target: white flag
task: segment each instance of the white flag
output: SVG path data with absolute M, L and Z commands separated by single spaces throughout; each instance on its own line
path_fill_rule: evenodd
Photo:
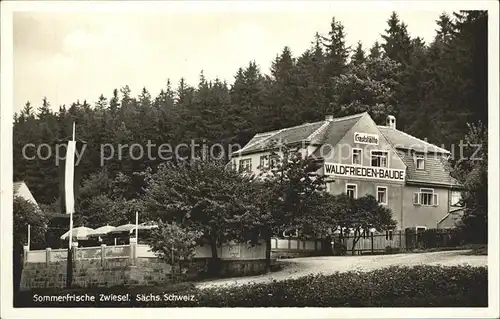
M 65 199 L 66 213 L 69 214 L 74 212 L 74 165 L 75 159 L 76 141 L 69 141 L 66 154 L 65 179 Z

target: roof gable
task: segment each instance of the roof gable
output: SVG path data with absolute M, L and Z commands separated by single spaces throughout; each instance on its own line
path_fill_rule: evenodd
M 13 194 L 16 195 L 19 191 L 20 187 L 24 184 L 26 184 L 22 181 L 18 181 L 20 182 L 14 182 L 13 185 Z
M 314 144 L 325 144 L 329 145 L 333 147 L 339 143 L 340 141 L 349 131 L 366 113 L 361 113 L 356 115 L 335 119 L 329 121 L 328 126 L 318 133 Z M 312 156 L 317 158 L 321 157 L 322 150 L 318 147 L 312 155 Z
M 368 113 L 363 113 L 360 117 L 348 120 L 341 137 L 327 141 L 320 147 L 318 147 L 312 155 L 316 158 L 321 158 L 326 161 L 341 164 L 348 165 L 352 165 L 352 149 L 361 149 L 361 161 L 363 166 L 371 166 L 371 152 L 376 151 L 385 150 L 389 152 L 390 156 L 388 162 L 388 168 L 392 169 L 405 170 L 406 166 L 400 157 L 397 151 L 381 132 L 376 124 Z M 355 137 L 359 133 L 373 134 L 379 137 L 376 144 L 362 143 L 356 142 Z
M 359 114 L 312 123 L 308 123 L 297 126 L 269 132 L 256 134 L 242 149 L 232 154 L 241 154 L 264 151 L 270 149 L 274 140 L 284 144 L 302 143 L 320 145 L 326 143 L 333 145 L 337 144 L 342 138 L 359 120 L 363 116 L 368 113 L 364 112 Z
M 274 141 L 285 144 L 290 144 L 304 142 L 309 142 L 308 138 L 320 129 L 323 125 L 325 121 L 320 121 L 322 122 L 306 123 L 301 125 L 269 132 L 256 134 L 241 150 L 232 153 L 235 154 L 241 154 L 264 151 L 271 148 Z
M 38 204 L 36 200 L 28 187 L 24 181 L 13 182 L 13 195 L 14 197 L 18 196 L 25 199 L 26 200 L 32 202 L 38 208 Z
M 404 132 L 385 126 L 379 126 L 378 127 L 381 132 L 393 146 L 394 148 L 399 149 L 408 149 L 413 150 L 418 152 L 429 153 L 434 153 L 451 154 L 448 150 L 444 149 L 432 144 L 415 137 Z

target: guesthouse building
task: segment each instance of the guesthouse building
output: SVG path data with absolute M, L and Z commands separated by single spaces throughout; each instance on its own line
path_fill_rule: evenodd
M 326 190 L 333 194 L 345 193 L 355 198 L 369 194 L 375 196 L 380 203 L 390 208 L 397 223 L 397 229 L 413 228 L 419 230 L 430 228 L 452 228 L 459 213 L 460 186 L 456 180 L 450 176 L 451 170 L 448 161 L 451 153 L 447 150 L 410 135 L 397 129 L 395 116 L 387 116 L 385 125 L 377 125 L 367 112 L 340 118 L 327 117 L 322 121 L 257 134 L 240 150 L 232 154 L 232 165 L 243 171 L 259 173 L 261 168 L 272 163 L 271 153 L 275 152 L 277 144 L 281 143 L 297 149 L 303 156 L 317 160 L 322 164 L 317 173 L 327 175 L 328 179 Z

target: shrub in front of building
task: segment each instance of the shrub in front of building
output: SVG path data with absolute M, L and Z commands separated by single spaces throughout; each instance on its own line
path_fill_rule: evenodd
M 233 287 L 197 289 L 191 284 L 186 283 L 173 287 L 141 287 L 113 289 L 93 289 L 78 291 L 96 295 L 100 293 L 124 293 L 128 291 L 131 295 L 131 301 L 119 303 L 91 303 L 87 304 L 77 303 L 60 305 L 66 307 L 81 307 L 85 306 L 102 307 L 484 307 L 488 306 L 488 267 L 455 266 L 451 267 L 437 266 L 416 266 L 414 267 L 391 267 L 369 272 L 351 272 L 311 276 L 293 279 Z M 187 296 L 185 301 L 180 300 L 137 302 L 135 296 L 151 294 L 158 296 L 168 295 Z M 32 307 L 39 307 L 44 305 L 32 302 L 33 292 L 25 293 L 18 300 L 17 306 Z M 50 295 L 67 295 L 65 290 L 57 292 L 50 292 Z
M 319 275 L 264 284 L 257 284 L 247 287 L 207 289 L 197 295 L 198 305 L 212 307 L 366 307 L 486 307 L 488 303 L 488 290 L 487 267 L 458 266 L 454 267 L 430 266 L 417 266 L 415 267 L 392 267 L 364 273 L 358 272 L 339 273 L 327 276 Z

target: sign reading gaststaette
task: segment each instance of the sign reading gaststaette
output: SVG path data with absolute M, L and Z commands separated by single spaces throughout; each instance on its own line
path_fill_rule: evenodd
M 379 139 L 378 135 L 365 133 L 355 132 L 354 135 L 354 142 L 359 144 L 363 144 L 378 145 L 379 143 Z

